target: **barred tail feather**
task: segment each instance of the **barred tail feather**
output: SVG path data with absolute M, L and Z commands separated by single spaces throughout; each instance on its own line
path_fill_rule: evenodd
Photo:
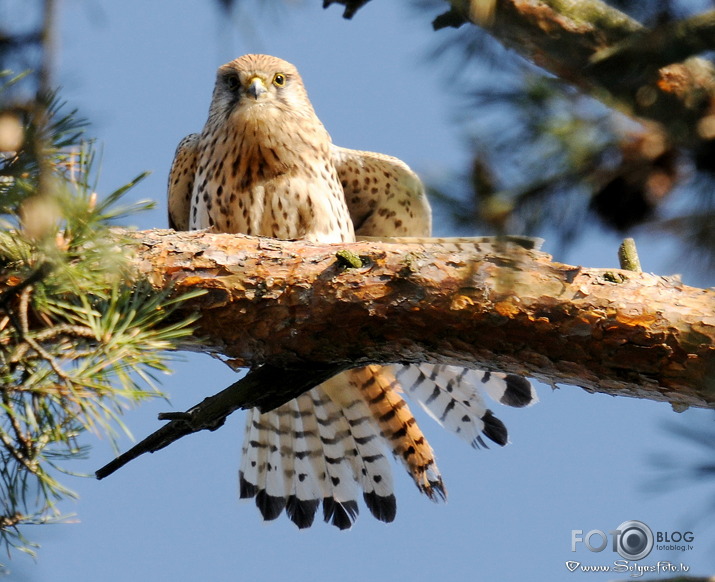
M 285 443 L 288 448 L 287 455 L 293 455 L 293 473 L 286 505 L 286 514 L 300 530 L 311 526 L 323 495 L 319 485 L 325 476 L 324 458 L 321 450 L 317 433 L 309 433 L 303 421 L 305 417 L 312 414 L 312 402 L 309 395 L 303 394 L 298 398 L 288 402 L 285 406 L 290 409 L 293 422 L 293 443 Z
M 367 406 L 362 398 L 356 398 L 351 404 L 343 409 L 351 434 L 357 454 L 350 457 L 353 467 L 354 474 L 363 491 L 363 498 L 369 510 L 376 519 L 385 522 L 392 522 L 396 515 L 396 500 L 393 489 L 392 472 L 389 459 L 385 455 L 385 449 L 378 430 Z
M 469 370 L 445 366 L 422 365 L 397 367 L 396 375 L 407 391 L 436 422 L 453 432 L 476 448 L 486 446 L 482 438 L 485 427 L 484 419 L 488 410 L 481 396 L 475 387 L 464 382 Z
M 264 476 L 262 483 L 263 487 L 256 496 L 256 503 L 265 520 L 272 520 L 277 518 L 282 512 L 285 507 L 286 501 L 285 480 L 283 476 L 283 463 L 280 452 L 282 434 L 280 426 L 285 418 L 286 410 L 279 409 L 260 416 L 260 421 L 266 436 Z
M 257 410 L 252 409 L 247 412 L 242 450 L 241 462 L 239 470 L 239 495 L 241 499 L 247 499 L 255 497 L 258 491 L 257 483 L 258 483 L 257 469 L 258 459 L 258 447 L 252 444 L 258 442 L 257 428 L 256 430 L 252 421 L 258 414 Z
M 480 386 L 497 402 L 513 406 L 523 406 L 533 403 L 536 399 L 536 395 L 529 381 L 518 376 L 443 365 L 422 364 L 395 366 L 395 374 L 407 391 L 438 423 L 456 434 L 476 448 L 487 447 L 483 436 L 501 446 L 508 444 L 508 432 L 505 426 L 486 405 L 479 391 Z
M 519 408 L 534 405 L 538 400 L 538 396 L 532 384 L 524 377 L 513 374 L 497 373 L 486 371 L 481 371 L 473 370 L 472 372 L 480 376 L 479 382 L 492 399 L 500 403 L 509 406 Z
M 391 445 L 394 456 L 402 462 L 414 480 L 418 488 L 432 500 L 446 499 L 446 491 L 436 461 L 434 453 L 406 403 L 399 393 L 399 384 L 390 368 L 373 365 L 352 370 L 346 373 L 350 379 L 350 383 L 359 389 L 380 429 L 380 435 Z
M 285 503 L 280 455 L 279 416 L 275 411 L 264 415 L 260 414 L 257 410 L 251 410 L 248 415 L 247 422 L 247 444 L 239 473 L 240 493 L 240 498 L 255 498 L 255 502 L 265 520 L 272 520 L 277 518 L 283 510 Z
M 314 485 L 316 480 L 310 467 L 306 470 L 304 462 L 311 455 L 305 438 L 296 427 L 295 404 L 292 402 L 263 415 L 256 409 L 249 410 L 247 416 L 242 459 L 239 474 L 240 498 L 255 498 L 255 502 L 264 520 L 275 520 L 285 508 L 292 520 L 300 527 L 306 527 L 310 525 L 319 501 Z M 302 480 L 313 487 L 309 489 L 297 487 L 294 482 L 304 473 L 310 473 Z M 312 515 L 310 509 L 314 505 Z
M 272 505 L 266 491 L 269 441 L 269 434 L 258 410 L 252 409 L 247 413 L 246 438 L 244 445 L 244 453 L 239 474 L 240 498 L 254 498 L 257 506 L 265 520 L 275 519 L 280 513 L 280 509 L 276 511 L 272 509 Z
M 323 516 L 325 521 L 341 529 L 346 529 L 351 527 L 358 514 L 355 481 L 351 466 L 348 461 L 348 456 L 357 454 L 355 449 L 347 449 L 346 442 L 351 435 L 346 420 L 338 406 L 319 387 L 309 392 L 314 406 L 318 432 L 324 453 L 326 474 L 324 481 L 327 487 L 327 493 L 323 499 Z

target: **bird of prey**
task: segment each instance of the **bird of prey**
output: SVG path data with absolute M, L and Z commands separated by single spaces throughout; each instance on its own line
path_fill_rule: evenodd
M 177 230 L 206 229 L 210 231 L 329 243 L 352 242 L 356 236 L 395 237 L 428 237 L 431 233 L 431 212 L 422 183 L 404 162 L 386 155 L 336 147 L 314 111 L 297 68 L 285 61 L 268 55 L 246 55 L 219 67 L 207 121 L 201 133 L 191 134 L 179 143 L 169 176 L 168 195 L 169 224 Z M 256 409 L 248 410 L 239 476 L 241 498 L 254 498 L 265 521 L 277 518 L 283 511 L 300 528 L 310 527 L 321 503 L 324 520 L 342 529 L 349 528 L 357 516 L 360 492 L 369 511 L 378 519 L 389 523 L 397 514 L 389 453 L 404 466 L 421 492 L 433 499 L 445 499 L 445 487 L 433 451 L 407 405 L 404 393 L 424 407 L 435 420 L 476 447 L 486 446 L 485 438 L 502 446 L 507 443 L 507 429 L 485 404 L 482 392 L 503 404 L 519 407 L 533 403 L 537 398 L 531 384 L 521 376 L 422 363 L 418 365 L 369 366 L 344 372 L 266 414 Z

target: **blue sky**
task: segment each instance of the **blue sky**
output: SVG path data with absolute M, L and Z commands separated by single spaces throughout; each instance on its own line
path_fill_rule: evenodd
M 36 563 L 21 556 L 10 562 L 12 581 L 235 580 L 381 580 L 398 577 L 416 582 L 432 580 L 626 579 L 628 575 L 569 573 L 565 561 L 610 565 L 618 556 L 612 552 L 570 551 L 571 529 L 610 531 L 630 518 L 646 522 L 655 531 L 694 531 L 694 550 L 687 552 L 654 551 L 643 563 L 665 560 L 690 565 L 693 573 L 704 575 L 715 571 L 715 528 L 696 520 L 714 493 L 701 485 L 659 494 L 653 488 L 658 475 L 648 458 L 670 452 L 687 462 L 696 455 L 668 432 L 666 423 L 712 425 L 712 413 L 697 410 L 675 415 L 667 404 L 587 394 L 579 388 L 538 386 L 541 403 L 527 410 L 496 410 L 509 427 L 512 444 L 500 450 L 475 451 L 422 415 L 420 421 L 435 450 L 450 495 L 447 504 L 434 504 L 421 496 L 401 469 L 396 468 L 398 515 L 393 525 L 380 524 L 364 512 L 348 533 L 320 523 L 300 532 L 285 518 L 263 525 L 253 504 L 238 501 L 237 477 L 243 422 L 243 413 L 235 414 L 220 431 L 187 437 L 168 449 L 138 459 L 105 481 L 67 477 L 81 499 L 64 505 L 65 512 L 75 512 L 80 523 L 29 529 L 27 535 L 43 544 Z M 146 169 L 154 173 L 132 192 L 134 197 L 157 199 L 158 209 L 132 219 L 139 228 L 165 227 L 165 183 L 175 146 L 185 134 L 200 130 L 206 117 L 216 67 L 242 54 L 261 51 L 287 59 L 300 69 L 317 113 L 339 145 L 388 153 L 402 158 L 424 176 L 438 176 L 461 167 L 466 155 L 450 107 L 459 93 L 459 75 L 448 78 L 424 58 L 434 36 L 428 21 L 391 2 L 373 1 L 350 22 L 342 20 L 338 6 L 323 12 L 318 0 L 288 3 L 301 6 L 281 11 L 264 8 L 249 16 L 246 10 L 227 23 L 207 0 L 173 1 L 64 0 L 58 80 L 66 98 L 93 122 L 91 132 L 103 147 L 102 190 L 111 191 Z M 158 411 L 183 410 L 237 379 L 226 366 L 203 355 L 187 355 L 163 384 L 172 402 L 155 401 L 127 414 L 125 420 L 138 439 L 158 428 Z M 618 238 L 595 234 L 558 259 L 588 266 L 615 267 Z M 90 460 L 73 463 L 72 469 L 91 473 L 113 456 L 108 441 L 93 438 Z M 660 258 L 670 250 L 646 239 L 640 246 L 646 269 L 666 274 L 673 268 Z M 449 235 L 449 225 L 438 220 L 435 231 Z

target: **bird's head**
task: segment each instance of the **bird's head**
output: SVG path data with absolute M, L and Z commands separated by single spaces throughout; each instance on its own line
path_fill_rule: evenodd
M 281 59 L 266 55 L 245 55 L 218 68 L 216 83 L 211 106 L 211 115 L 217 115 L 224 118 L 236 115 L 248 118 L 276 117 L 282 115 L 315 115 L 297 69 L 291 64 Z

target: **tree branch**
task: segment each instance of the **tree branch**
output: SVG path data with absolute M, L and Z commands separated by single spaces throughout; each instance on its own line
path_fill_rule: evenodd
M 621 41 L 601 51 L 592 57 L 593 65 L 610 66 L 613 70 L 620 69 L 621 74 L 633 74 L 634 64 L 637 64 L 639 69 L 646 69 L 648 75 L 655 74 L 657 69 L 682 61 L 707 51 L 715 49 L 715 11 L 710 11 L 681 20 L 668 22 L 651 29 L 642 28 Z
M 664 126 L 674 141 L 685 145 L 699 147 L 712 136 L 708 131 L 703 135 L 701 121 L 713 114 L 712 104 L 715 100 L 715 73 L 711 64 L 704 60 L 693 58 L 684 62 L 672 64 L 676 60 L 714 47 L 712 40 L 713 14 L 709 13 L 651 31 L 644 29 L 640 23 L 599 0 L 497 0 L 492 19 L 486 23 L 471 9 L 476 0 L 449 0 L 452 10 L 435 21 L 436 26 L 454 25 L 458 17 L 484 28 L 505 45 L 532 62 L 605 103 L 632 116 L 654 121 Z M 648 48 L 655 41 L 660 42 L 657 62 L 651 63 Z M 634 52 L 634 43 L 642 50 Z
M 322 367 L 397 362 L 437 361 L 523 373 L 547 382 L 573 384 L 592 391 L 670 401 L 678 405 L 715 407 L 715 291 L 689 287 L 674 279 L 623 270 L 588 269 L 552 262 L 548 255 L 505 242 L 462 244 L 437 243 L 421 244 L 362 242 L 338 245 L 317 245 L 233 235 L 154 230 L 132 233 L 140 244 L 135 263 L 140 277 L 147 277 L 157 288 L 174 284 L 180 289 L 206 289 L 206 295 L 183 303 L 177 315 L 200 311 L 196 338 L 204 338 L 182 347 L 224 355 L 233 366 L 255 367 L 267 363 L 278 368 L 294 368 L 312 364 Z M 349 267 L 335 255 L 344 248 L 362 259 L 362 268 Z
M 245 377 L 218 393 L 206 398 L 186 412 L 159 413 L 159 420 L 170 420 L 168 423 L 101 468 L 96 473 L 96 478 L 100 480 L 109 476 L 131 461 L 145 453 L 153 453 L 166 447 L 183 437 L 202 430 L 215 431 L 223 425 L 227 417 L 237 410 L 257 407 L 263 411 L 271 410 L 309 390 L 346 369 L 346 365 L 337 365 L 320 367 L 306 366 L 299 368 L 279 368 L 269 365 L 263 365 L 249 372 Z

